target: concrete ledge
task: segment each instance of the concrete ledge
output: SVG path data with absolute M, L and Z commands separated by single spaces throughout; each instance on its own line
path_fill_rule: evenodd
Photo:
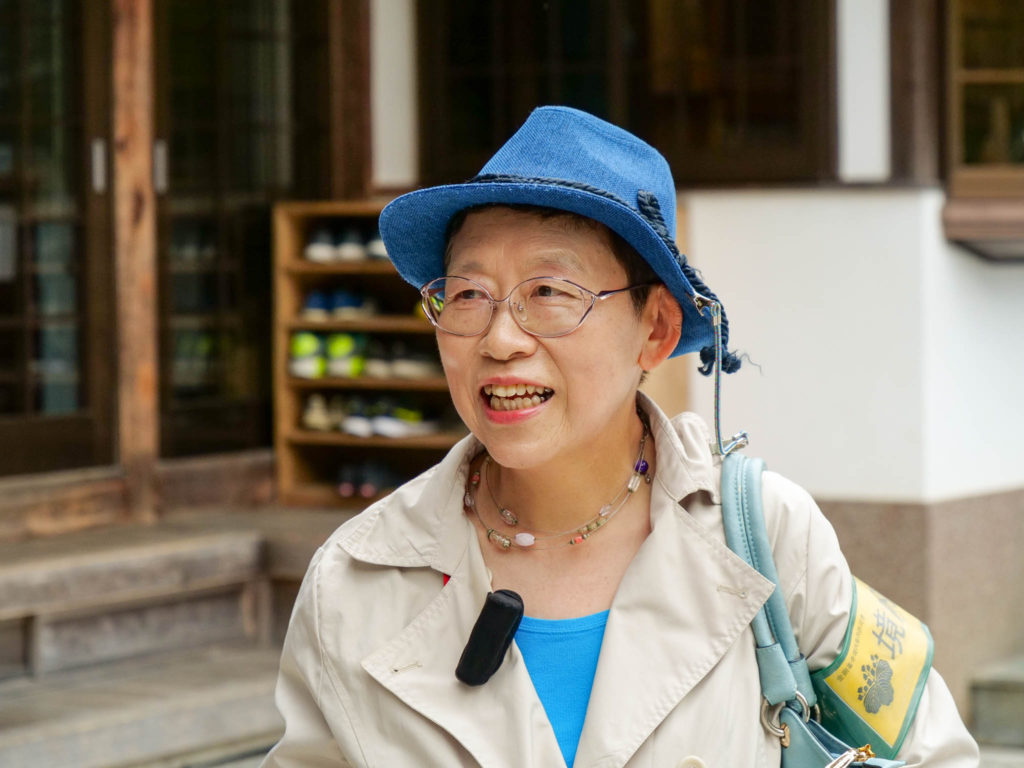
M 58 537 L 0 544 L 0 620 L 81 609 L 96 605 L 108 605 L 253 580 L 262 576 L 263 556 L 261 535 L 255 531 L 205 531 L 138 525 L 90 530 Z
M 273 703 L 279 651 L 240 646 L 221 646 L 164 657 L 98 666 L 72 673 L 63 673 L 40 681 L 16 680 L 0 685 L 0 765 L 40 768 L 106 768 L 110 766 L 150 764 L 178 755 L 212 749 L 219 745 L 258 741 L 270 745 L 284 727 Z
M 1024 749 L 1024 655 L 986 666 L 974 679 L 971 687 L 974 721 L 973 733 L 980 743 L 1001 747 Z

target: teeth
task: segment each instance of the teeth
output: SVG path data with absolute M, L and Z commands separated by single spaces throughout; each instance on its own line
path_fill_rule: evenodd
M 492 409 L 500 411 L 508 411 L 537 406 L 541 404 L 544 400 L 538 393 L 531 396 L 525 397 L 506 398 L 495 395 L 490 396 L 490 405 Z
M 530 384 L 519 383 L 519 384 L 506 386 L 500 385 L 486 385 L 483 389 L 485 395 L 504 398 L 514 398 L 526 395 L 532 396 L 537 395 L 543 396 L 552 393 L 551 389 Z

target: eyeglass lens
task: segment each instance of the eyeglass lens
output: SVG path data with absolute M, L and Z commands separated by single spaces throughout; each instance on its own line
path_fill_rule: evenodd
M 555 336 L 568 333 L 578 327 L 594 300 L 592 295 L 570 282 L 556 278 L 542 277 L 529 279 L 516 286 L 504 300 L 494 300 L 483 286 L 469 279 L 457 277 L 438 278 L 423 289 L 425 307 L 436 325 L 443 330 L 458 335 L 475 335 L 482 332 L 489 324 L 496 304 L 507 302 L 518 325 L 529 333 L 541 336 Z

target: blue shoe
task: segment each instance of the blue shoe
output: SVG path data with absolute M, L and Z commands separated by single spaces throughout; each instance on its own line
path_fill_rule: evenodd
M 338 289 L 333 292 L 331 299 L 332 314 L 336 318 L 343 319 L 353 317 L 366 317 L 375 314 L 377 310 L 375 302 L 364 296 L 345 289 Z
M 326 294 L 321 291 L 311 291 L 306 297 L 301 313 L 302 318 L 308 320 L 326 320 L 329 318 L 328 301 Z

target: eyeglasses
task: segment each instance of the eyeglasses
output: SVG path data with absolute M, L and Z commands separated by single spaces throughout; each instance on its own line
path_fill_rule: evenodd
M 495 299 L 484 286 L 467 278 L 451 276 L 434 279 L 421 288 L 422 303 L 427 316 L 433 325 L 444 332 L 460 336 L 474 336 L 482 333 L 489 327 L 497 305 L 507 302 L 514 321 L 523 331 L 538 337 L 557 337 L 569 334 L 581 325 L 597 302 L 615 295 L 651 285 L 647 283 L 595 293 L 570 281 L 552 277 L 531 278 L 516 285 L 504 299 Z

